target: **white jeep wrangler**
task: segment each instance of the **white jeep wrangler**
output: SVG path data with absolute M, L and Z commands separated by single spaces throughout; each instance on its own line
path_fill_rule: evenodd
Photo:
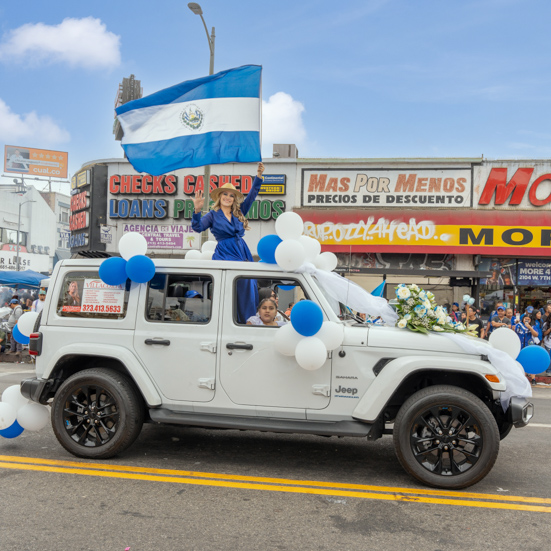
M 513 398 L 505 415 L 500 403 L 500 394 L 507 387 L 503 377 L 484 357 L 467 354 L 444 335 L 422 335 L 399 329 L 365 324 L 337 313 L 313 275 L 283 272 L 275 265 L 256 263 L 155 259 L 156 273 L 150 283 L 107 287 L 97 276 L 101 260 L 67 260 L 56 264 L 43 311 L 31 335 L 30 352 L 36 356 L 36 377 L 21 382 L 22 395 L 41 404 L 52 403 L 52 427 L 61 445 L 73 455 L 90 459 L 109 458 L 126 450 L 139 435 L 143 422 L 333 436 L 355 436 L 373 440 L 392 434 L 398 459 L 407 472 L 429 486 L 453 489 L 468 487 L 485 477 L 497 459 L 500 440 L 514 427 L 527 425 L 534 407 L 523 398 Z M 280 309 L 304 297 L 320 305 L 325 319 L 345 324 L 343 345 L 329 354 L 324 365 L 313 372 L 301 368 L 293 357 L 280 355 L 272 346 L 278 327 L 246 325 L 237 319 L 238 281 L 249 278 L 279 293 Z

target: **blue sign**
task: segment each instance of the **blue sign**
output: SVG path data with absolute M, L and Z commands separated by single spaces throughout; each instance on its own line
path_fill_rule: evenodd
M 551 285 L 551 260 L 545 260 L 532 259 L 528 260 L 518 260 L 518 285 L 527 285 L 544 286 Z
M 285 184 L 286 182 L 286 175 L 276 175 L 270 174 L 268 175 L 264 175 L 264 184 Z

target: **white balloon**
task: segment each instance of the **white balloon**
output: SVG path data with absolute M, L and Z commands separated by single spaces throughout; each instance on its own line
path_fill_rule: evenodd
M 338 323 L 329 321 L 324 321 L 321 328 L 315 335 L 315 337 L 320 339 L 324 344 L 328 350 L 334 350 L 342 345 L 344 338 L 344 326 Z
M 514 359 L 516 359 L 520 352 L 521 348 L 520 340 L 517 334 L 513 331 L 505 327 L 497 328 L 490 334 L 489 343 L 495 348 L 505 352 Z
M 201 251 L 197 250 L 193 249 L 195 250 L 191 250 L 186 253 L 185 259 L 190 260 L 195 260 L 202 259 L 202 255 Z
M 319 270 L 323 270 L 328 271 L 329 266 L 328 262 L 326 258 L 320 254 L 314 260 L 314 264 Z
M 212 260 L 212 259 L 214 252 L 213 250 L 206 250 L 201 253 L 201 257 L 200 258 L 204 260 Z
M 291 212 L 285 212 L 276 219 L 275 228 L 277 234 L 282 240 L 291 239 L 298 240 L 303 232 L 303 220 L 297 213 Z
M 206 241 L 202 246 L 201 251 L 204 252 L 208 251 L 212 251 L 214 252 L 217 246 L 217 241 Z
M 277 247 L 275 251 L 275 259 L 277 264 L 284 270 L 293 271 L 300 267 L 305 262 L 305 253 L 304 248 L 298 240 L 288 239 L 281 242 Z
M 298 240 L 303 246 L 305 250 L 306 256 L 306 260 L 313 263 L 316 258 L 321 252 L 321 244 L 315 239 L 309 236 L 302 235 Z
M 471 297 L 469 296 L 471 295 L 466 294 L 464 296 L 463 294 L 463 298 L 462 296 L 464 302 L 468 302 Z
M 14 423 L 16 419 L 16 410 L 11 404 L 0 402 L 0 431 L 10 427 Z
M 48 423 L 50 415 L 47 407 L 37 403 L 28 403 L 28 404 L 19 409 L 17 413 L 17 421 L 22 428 L 31 431 L 38 431 L 45 427 Z
M 134 256 L 139 255 L 145 255 L 147 251 L 147 242 L 144 236 L 136 232 L 128 232 L 119 241 L 119 252 L 122 258 L 128 260 Z
M 296 362 L 304 369 L 309 370 L 316 370 L 323 366 L 327 358 L 327 350 L 323 342 L 318 337 L 304 337 L 298 344 L 295 351 Z
M 274 339 L 274 348 L 283 355 L 288 356 L 294 356 L 296 347 L 303 338 L 304 337 L 294 330 L 293 326 L 290 323 L 279 328 Z
M 39 314 L 36 312 L 26 312 L 18 319 L 17 326 L 20 332 L 25 336 L 29 337 L 32 332 L 37 318 Z
M 326 270 L 327 271 L 334 271 L 338 264 L 338 259 L 336 255 L 334 253 L 330 252 L 323 252 L 320 256 L 321 258 L 322 256 L 325 266 L 326 264 L 326 268 L 321 268 Z
M 22 407 L 28 403 L 28 399 L 21 395 L 20 389 L 20 385 L 12 385 L 4 390 L 2 397 L 2 402 L 9 404 L 15 408 L 16 412 Z

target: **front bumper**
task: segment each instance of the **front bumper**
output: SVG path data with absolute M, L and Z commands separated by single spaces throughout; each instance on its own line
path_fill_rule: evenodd
M 534 405 L 526 400 L 525 398 L 515 396 L 510 399 L 510 404 L 507 412 L 508 416 L 508 421 L 512 423 L 517 428 L 523 427 L 527 425 L 533 416 L 534 412 Z
M 31 401 L 43 404 L 46 404 L 52 393 L 53 380 L 49 380 L 33 378 L 25 379 L 20 383 L 20 391 L 23 396 Z

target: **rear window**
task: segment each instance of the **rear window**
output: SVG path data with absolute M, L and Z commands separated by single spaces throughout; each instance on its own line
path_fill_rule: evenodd
M 57 315 L 63 317 L 93 319 L 123 319 L 126 315 L 131 281 L 127 280 L 126 284 L 115 286 L 106 285 L 99 277 L 98 271 L 70 272 L 65 275 L 57 305 Z

